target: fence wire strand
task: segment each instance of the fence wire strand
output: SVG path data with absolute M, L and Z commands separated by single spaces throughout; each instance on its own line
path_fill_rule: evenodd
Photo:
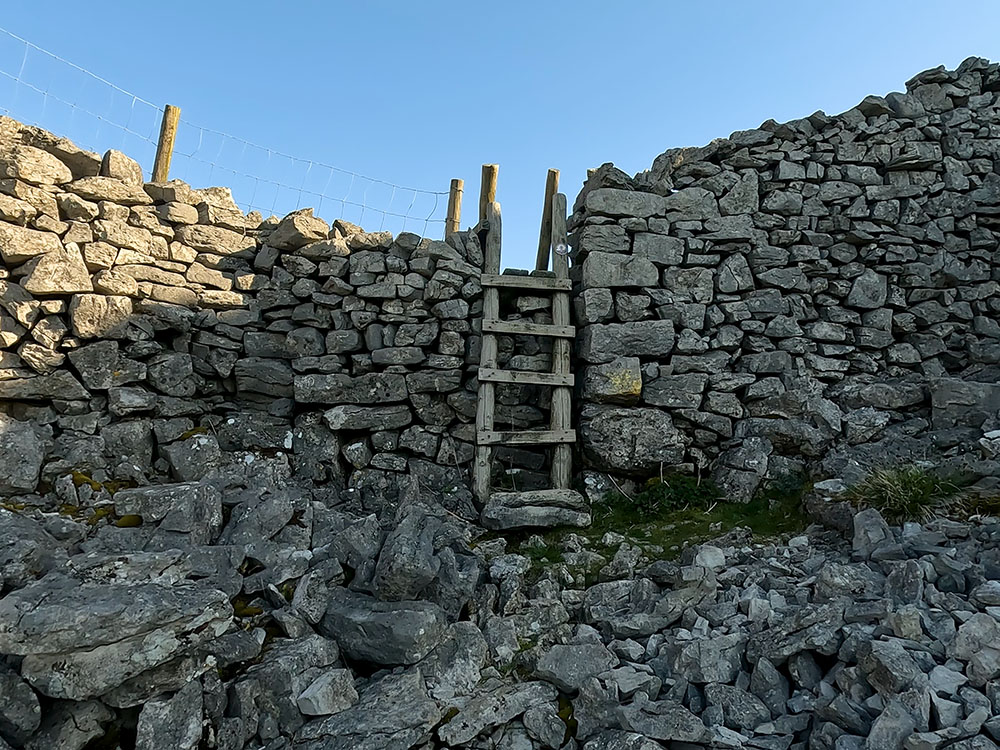
M 405 231 L 409 227 L 427 237 L 431 226 L 446 223 L 439 211 L 448 192 L 419 189 L 368 176 L 327 163 L 297 157 L 212 128 L 202 127 L 181 117 L 172 160 L 171 175 L 199 188 L 223 179 L 241 210 L 268 215 L 312 206 L 319 217 L 344 219 L 363 226 L 367 218 L 371 229 Z M 0 113 L 65 137 L 83 148 L 100 153 L 113 144 L 144 166 L 147 178 L 153 161 L 163 108 L 72 62 L 0 27 Z M 326 217 L 323 209 L 335 211 L 339 205 L 340 217 Z M 107 106 L 94 106 L 106 98 Z

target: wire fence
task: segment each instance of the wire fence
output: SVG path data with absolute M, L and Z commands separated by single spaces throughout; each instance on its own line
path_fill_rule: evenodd
M 300 158 L 226 133 L 191 123 L 182 116 L 177 133 L 170 175 L 198 187 L 221 185 L 231 188 L 235 201 L 245 212 L 258 211 L 281 216 L 299 208 L 312 207 L 317 215 L 327 219 L 342 218 L 370 230 L 411 231 L 427 236 L 442 233 L 449 192 L 406 187 L 320 162 Z M 66 137 L 84 149 L 100 153 L 112 148 L 123 152 L 140 162 L 148 179 L 153 162 L 164 107 L 147 100 L 0 27 L 0 114 Z

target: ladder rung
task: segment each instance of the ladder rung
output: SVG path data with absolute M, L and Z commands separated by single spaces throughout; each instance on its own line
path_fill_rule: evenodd
M 522 431 L 484 431 L 477 433 L 478 445 L 536 445 L 572 443 L 576 442 L 576 432 L 572 429 L 567 430 L 544 430 Z
M 572 283 L 570 279 L 562 279 L 550 277 L 528 276 L 505 274 L 493 274 L 483 273 L 481 277 L 481 285 L 485 287 L 501 287 L 543 291 L 572 291 Z
M 543 372 L 503 370 L 491 368 L 480 368 L 478 375 L 480 381 L 516 384 L 552 386 L 561 387 L 561 386 L 570 387 L 574 386 L 574 377 L 573 373 L 559 374 Z
M 494 333 L 505 334 L 550 336 L 562 338 L 575 338 L 575 327 L 549 324 L 543 324 L 524 321 L 483 320 L 482 329 L 484 333 Z

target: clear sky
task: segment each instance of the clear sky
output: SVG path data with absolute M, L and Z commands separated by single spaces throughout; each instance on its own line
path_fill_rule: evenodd
M 408 215 L 406 229 L 423 232 L 425 218 L 443 219 L 445 197 L 403 191 L 331 170 L 325 164 L 398 185 L 445 192 L 452 177 L 466 179 L 462 228 L 475 224 L 481 163 L 500 164 L 498 198 L 504 210 L 504 264 L 519 268 L 533 265 L 546 169 L 561 169 L 561 187 L 572 202 L 589 168 L 610 160 L 630 174 L 646 168 L 667 148 L 703 143 L 772 118 L 782 122 L 820 109 L 836 115 L 870 94 L 901 90 L 909 76 L 939 63 L 952 68 L 972 54 L 1000 60 L 1000 4 L 993 0 L 885 0 L 726 2 L 507 0 L 495 3 L 430 1 L 390 2 L 175 0 L 169 3 L 92 0 L 85 2 L 4 0 L 0 26 L 108 80 L 142 99 L 134 100 L 0 33 L 0 107 L 97 150 L 120 147 L 149 168 L 160 115 L 142 101 L 181 106 L 183 125 L 172 175 L 199 185 L 232 185 L 238 203 L 280 213 L 324 200 L 319 214 L 330 221 L 342 214 L 371 228 L 401 229 L 402 219 L 379 211 Z M 270 153 L 207 131 L 218 131 L 274 150 Z M 440 235 L 442 223 L 430 223 L 427 234 Z M 290 162 L 277 151 L 317 163 Z

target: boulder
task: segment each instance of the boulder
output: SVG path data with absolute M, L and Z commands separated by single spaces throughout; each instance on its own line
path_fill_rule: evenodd
M 23 266 L 25 274 L 21 284 L 26 291 L 35 296 L 66 295 L 92 291 L 93 287 L 89 273 L 82 256 L 76 245 L 68 243 L 65 247 L 34 257 Z
M 43 695 L 77 701 L 101 695 L 138 674 L 162 664 L 225 632 L 232 620 L 232 608 L 223 592 L 195 584 L 165 586 L 145 581 L 126 586 L 115 583 L 81 583 L 57 574 L 50 574 L 0 599 L 0 652 L 23 656 L 22 676 Z
M 296 733 L 292 746 L 296 750 L 406 750 L 421 745 L 429 740 L 434 727 L 441 721 L 442 713 L 436 702 L 429 697 L 419 671 L 412 670 L 401 674 L 389 674 L 373 682 L 361 692 L 358 701 L 354 705 L 331 716 L 307 723 Z
M 382 665 L 405 665 L 417 663 L 436 647 L 445 634 L 446 619 L 443 610 L 436 605 L 426 601 L 381 602 L 369 596 L 339 588 L 332 590 L 326 613 L 318 627 L 319 632 L 336 640 L 343 652 L 350 658 Z

